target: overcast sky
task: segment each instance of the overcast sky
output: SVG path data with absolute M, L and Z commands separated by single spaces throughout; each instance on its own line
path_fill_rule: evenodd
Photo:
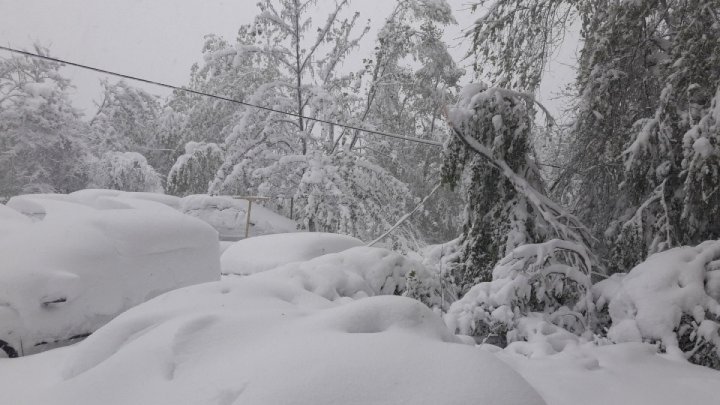
M 0 0 L 0 43 L 15 47 L 28 48 L 37 41 L 49 47 L 53 56 L 88 65 L 181 86 L 187 82 L 190 66 L 200 58 L 204 35 L 212 33 L 221 35 L 229 39 L 234 38 L 239 26 L 251 22 L 257 10 L 255 0 Z M 562 101 L 553 99 L 563 85 L 573 80 L 575 74 L 567 64 L 574 64 L 576 40 L 572 39 L 562 48 L 549 68 L 540 91 L 540 98 L 550 108 L 554 115 L 561 109 Z M 359 11 L 363 20 L 371 19 L 373 29 L 357 52 L 355 60 L 348 62 L 360 65 L 360 60 L 370 54 L 375 38 L 375 32 L 392 8 L 394 0 L 353 0 L 350 8 Z M 99 98 L 99 81 L 104 75 L 68 67 L 63 72 L 76 86 L 74 98 L 76 105 L 90 114 L 94 113 L 93 101 Z M 447 0 L 454 10 L 458 25 L 448 29 L 446 36 L 457 61 L 464 55 L 468 41 L 459 41 L 460 34 L 478 17 L 467 10 L 468 0 Z M 147 90 L 155 94 L 166 95 L 164 90 L 142 85 Z M 319 18 L 324 19 L 326 10 L 319 9 Z

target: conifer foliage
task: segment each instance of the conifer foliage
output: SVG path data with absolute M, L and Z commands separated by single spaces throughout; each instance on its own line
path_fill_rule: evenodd
M 497 88 L 489 88 L 483 84 L 474 84 L 464 88 L 456 105 L 449 110 L 448 117 L 454 137 L 447 143 L 443 179 L 452 186 L 460 186 L 467 204 L 461 242 L 464 256 L 458 268 L 458 281 L 466 289 L 478 282 L 486 282 L 492 280 L 492 270 L 497 262 L 519 246 L 557 238 L 582 244 L 590 244 L 590 235 L 579 221 L 543 194 L 543 183 L 533 160 L 531 138 L 532 118 L 529 111 L 534 100 L 524 94 Z

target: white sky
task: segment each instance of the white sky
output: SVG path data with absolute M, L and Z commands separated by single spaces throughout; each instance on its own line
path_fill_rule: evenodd
M 256 0 L 0 0 L 0 44 L 29 49 L 36 40 L 49 47 L 53 56 L 79 63 L 180 86 L 187 82 L 191 65 L 200 59 L 204 35 L 212 32 L 233 40 L 240 25 L 251 22 L 257 11 Z M 552 100 L 562 86 L 574 79 L 574 71 L 565 64 L 573 64 L 576 40 L 572 39 L 558 53 L 556 60 L 550 65 L 540 90 L 540 98 L 556 116 L 562 105 L 562 100 Z M 394 0 L 353 0 L 350 8 L 360 12 L 362 22 L 371 19 L 374 30 L 369 33 L 352 63 L 360 64 L 361 59 L 370 54 L 374 45 L 375 31 L 393 7 Z M 68 67 L 63 72 L 76 86 L 74 103 L 89 114 L 94 113 L 93 100 L 99 98 L 99 80 L 105 75 Z M 458 41 L 462 30 L 470 26 L 477 17 L 467 10 L 468 0 L 449 0 L 459 24 L 447 30 L 446 37 L 457 60 L 464 55 L 468 41 Z M 166 91 L 150 86 L 133 83 L 155 94 L 166 95 Z M 324 20 L 326 10 L 319 8 L 319 21 Z

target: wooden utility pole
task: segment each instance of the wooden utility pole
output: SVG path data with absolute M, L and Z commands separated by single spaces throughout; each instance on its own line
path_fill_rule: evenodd
M 270 200 L 270 197 L 254 196 L 232 196 L 232 198 L 239 199 L 248 200 L 248 206 L 246 214 L 246 219 L 245 236 L 246 240 L 249 236 L 250 225 L 251 213 L 252 205 L 254 201 L 261 201 Z

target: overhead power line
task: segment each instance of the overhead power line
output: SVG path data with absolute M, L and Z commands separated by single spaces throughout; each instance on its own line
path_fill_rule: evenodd
M 0 45 L 0 50 L 4 50 L 10 52 L 30 57 L 42 59 L 80 68 L 100 73 L 149 84 L 170 89 L 184 92 L 234 103 L 249 107 L 303 119 L 336 126 L 367 133 L 413 142 L 425 144 L 438 147 L 442 147 L 442 143 L 436 141 L 378 131 L 321 119 L 306 116 L 296 113 L 282 111 L 218 95 L 207 93 L 173 85 L 107 70 L 65 60 L 8 47 Z

